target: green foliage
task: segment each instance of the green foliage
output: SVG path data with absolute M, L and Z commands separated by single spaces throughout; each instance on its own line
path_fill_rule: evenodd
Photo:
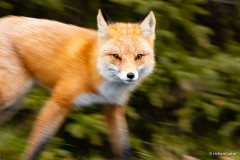
M 10 3 L 2 1 L 0 1 L 0 8 L 13 9 L 13 5 L 10 4 Z
M 54 137 L 48 146 L 43 152 L 41 156 L 41 160 L 60 160 L 64 158 L 64 159 L 71 160 L 75 160 L 75 158 L 73 157 L 71 152 L 60 148 L 61 145 L 66 143 L 64 141 L 62 138 Z
M 102 135 L 105 134 L 106 134 L 106 126 L 104 122 L 104 119 L 102 115 L 96 113 L 92 114 L 82 114 L 84 113 L 74 114 L 74 113 L 70 115 L 70 119 L 75 120 L 71 123 L 67 124 L 66 129 L 71 135 L 77 138 L 88 138 L 92 144 L 98 145 L 102 145 L 103 143 Z
M 45 7 L 52 9 L 60 10 L 62 11 L 64 6 L 63 1 L 64 0 L 31 0 L 31 3 L 39 5 Z
M 2 158 L 5 160 L 13 160 L 17 159 L 17 158 L 21 153 L 22 152 L 24 143 L 25 143 L 23 139 L 18 136 L 22 136 L 22 133 L 18 130 L 9 127 L 5 127 L 3 130 L 1 127 L 0 132 L 0 158 Z
M 164 160 L 182 160 L 185 154 L 202 159 L 213 159 L 208 152 L 221 152 L 232 151 L 240 155 L 239 150 L 240 142 L 237 136 L 240 132 L 240 55 L 240 37 L 240 21 L 239 17 L 240 9 L 237 0 L 226 3 L 221 3 L 216 1 L 196 0 L 116 0 L 103 1 L 45 0 L 26 0 L 26 3 L 21 3 L 21 9 L 18 1 L 8 1 L 0 0 L 0 15 L 12 14 L 29 15 L 38 17 L 55 18 L 61 21 L 79 24 L 86 26 L 96 27 L 96 14 L 99 7 L 108 10 L 110 16 L 125 20 L 136 20 L 151 10 L 153 10 L 157 20 L 155 49 L 157 65 L 153 74 L 134 93 L 126 109 L 131 135 L 131 143 L 134 149 L 134 159 L 151 160 L 155 159 Z M 58 135 L 53 139 L 48 147 L 44 152 L 41 159 L 85 159 L 100 160 L 105 154 L 100 151 L 98 147 L 106 152 L 107 130 L 102 115 L 96 110 L 91 108 L 70 114 Z M 10 160 L 21 153 L 24 145 L 24 140 L 33 120 L 31 113 L 22 124 L 11 130 L 11 123 L 4 125 L 1 130 L 0 135 L 0 152 L 4 159 Z M 22 103 L 23 109 L 15 118 L 17 119 L 28 110 L 35 114 L 43 104 L 49 95 L 43 90 L 36 87 Z M 77 145 L 74 141 L 79 141 L 83 146 Z M 79 151 L 74 148 L 79 146 Z M 80 149 L 85 152 L 79 153 Z M 237 159 L 238 157 L 230 158 Z

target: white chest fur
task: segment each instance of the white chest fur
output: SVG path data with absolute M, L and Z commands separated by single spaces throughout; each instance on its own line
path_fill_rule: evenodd
M 129 97 L 128 92 L 134 89 L 136 85 L 132 84 L 128 84 L 112 82 L 105 82 L 97 88 L 98 93 L 87 93 L 77 96 L 77 97 L 74 101 L 74 106 L 84 106 L 94 104 L 109 104 L 122 105 L 126 103 Z

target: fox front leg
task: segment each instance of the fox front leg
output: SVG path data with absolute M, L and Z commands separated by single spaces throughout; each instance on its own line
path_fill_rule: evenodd
M 36 121 L 35 122 L 33 129 L 28 140 L 27 144 L 23 158 L 23 160 L 36 160 L 39 154 L 44 147 L 47 143 L 48 141 L 55 133 L 61 125 L 69 111 L 69 109 L 67 108 L 62 107 L 54 101 L 53 100 L 49 100 L 42 109 L 39 114 Z
M 63 122 L 68 114 L 71 110 L 72 106 L 71 105 L 73 99 L 77 94 L 81 94 L 83 90 L 83 88 L 79 85 L 69 85 L 70 82 L 70 84 L 78 84 L 79 80 L 75 76 L 74 79 L 67 80 L 64 79 L 60 82 L 59 82 L 52 93 L 51 97 L 45 104 L 37 117 L 32 130 L 29 137 L 25 150 L 25 152 L 23 156 L 23 160 L 36 160 L 40 152 L 47 143 L 50 138 L 55 134 L 60 127 Z M 69 79 L 72 76 L 68 76 Z M 69 83 L 65 82 L 68 80 Z
M 128 128 L 125 116 L 125 111 L 123 106 L 103 106 L 103 111 L 105 118 L 109 131 L 109 137 L 112 147 L 113 153 L 122 160 L 131 160 L 132 158 L 132 156 L 128 133 Z

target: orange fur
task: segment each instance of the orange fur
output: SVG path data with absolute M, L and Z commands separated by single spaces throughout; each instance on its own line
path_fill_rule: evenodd
M 101 11 L 99 11 L 98 18 L 98 31 L 83 28 L 54 21 L 48 20 L 11 16 L 0 19 L 0 111 L 17 103 L 19 99 L 25 95 L 35 81 L 48 88 L 52 91 L 51 96 L 42 109 L 35 123 L 27 144 L 23 159 L 28 160 L 35 159 L 42 147 L 47 141 L 58 129 L 73 106 L 97 103 L 107 105 L 104 110 L 106 121 L 109 127 L 111 140 L 114 152 L 123 159 L 130 159 L 129 154 L 130 146 L 127 136 L 128 132 L 127 128 L 127 124 L 124 117 L 124 110 L 121 106 L 125 104 L 129 98 L 131 92 L 142 80 L 146 76 L 151 73 L 155 64 L 153 46 L 155 35 L 154 31 L 155 25 L 155 18 L 151 11 L 141 24 L 121 23 L 108 24 Z M 114 54 L 118 54 L 120 58 L 114 58 Z M 140 58 L 136 58 L 140 53 Z

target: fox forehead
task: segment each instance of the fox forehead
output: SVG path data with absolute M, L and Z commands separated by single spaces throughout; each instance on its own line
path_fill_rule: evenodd
M 136 54 L 139 52 L 143 53 L 141 54 L 146 54 L 150 52 L 152 52 L 153 49 L 150 43 L 142 37 L 139 26 L 138 24 L 128 23 L 116 23 L 109 25 L 108 31 L 109 31 L 108 37 L 109 39 L 102 49 L 100 50 L 102 51 L 106 54 L 116 53 L 120 54 L 129 53 L 127 54 L 132 53 Z
M 139 24 L 131 23 L 120 23 L 119 22 L 109 25 L 109 38 L 112 39 L 129 39 L 127 38 L 135 39 L 133 38 L 137 39 L 141 37 L 140 29 Z

